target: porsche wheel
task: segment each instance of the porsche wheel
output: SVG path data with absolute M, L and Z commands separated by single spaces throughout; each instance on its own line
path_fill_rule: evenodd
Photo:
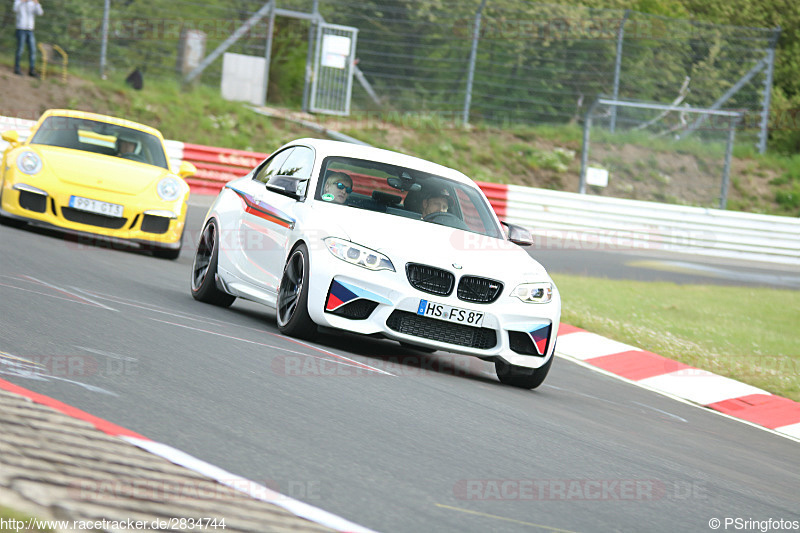
M 279 287 L 277 303 L 277 322 L 279 330 L 286 335 L 301 338 L 312 338 L 317 332 L 317 327 L 308 314 L 308 289 L 309 267 L 308 250 L 305 244 L 299 244 L 291 253 L 286 263 Z
M 213 219 L 208 222 L 203 230 L 196 252 L 192 267 L 191 280 L 191 288 L 192 296 L 198 301 L 224 307 L 230 306 L 236 298 L 220 290 L 216 285 L 216 280 L 219 246 L 218 228 L 216 223 Z
M 531 369 L 508 364 L 500 361 L 495 361 L 495 367 L 497 376 L 501 383 L 517 387 L 528 389 L 534 389 L 541 385 L 547 376 L 553 361 L 556 355 L 552 355 L 549 361 L 541 367 L 537 369 Z
M 22 228 L 26 226 L 27 222 L 23 220 L 16 219 L 8 217 L 0 216 L 0 225 L 2 225 L 13 228 Z
M 154 257 L 162 259 L 173 260 L 178 259 L 181 249 L 158 248 L 154 248 L 152 253 Z

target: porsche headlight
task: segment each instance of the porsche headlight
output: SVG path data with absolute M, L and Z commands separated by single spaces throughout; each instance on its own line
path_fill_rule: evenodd
M 540 282 L 536 283 L 524 283 L 517 286 L 511 294 L 513 296 L 526 303 L 546 303 L 550 302 L 552 298 L 553 288 L 552 283 L 548 282 Z
M 17 158 L 17 168 L 26 174 L 31 175 L 35 175 L 41 171 L 43 164 L 41 158 L 35 153 L 31 151 L 23 151 Z
M 393 264 L 385 255 L 368 248 L 340 238 L 333 237 L 329 237 L 323 240 L 331 253 L 338 258 L 352 264 L 375 271 L 380 270 L 388 270 L 395 271 Z
M 157 191 L 160 198 L 166 201 L 172 201 L 176 200 L 180 197 L 182 190 L 181 182 L 173 177 L 165 177 L 157 184 Z

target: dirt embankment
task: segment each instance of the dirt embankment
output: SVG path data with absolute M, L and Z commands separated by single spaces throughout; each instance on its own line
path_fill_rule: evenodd
M 108 96 L 91 84 L 74 76 L 68 76 L 66 82 L 61 80 L 59 69 L 50 70 L 44 80 L 31 77 L 15 75 L 11 66 L 0 64 L 0 115 L 31 120 L 36 120 L 46 110 L 52 108 L 72 108 L 103 113 L 107 113 L 109 109 L 105 102 Z

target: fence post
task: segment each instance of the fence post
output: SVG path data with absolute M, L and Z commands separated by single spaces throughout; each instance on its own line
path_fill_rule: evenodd
M 630 13 L 630 9 L 626 9 L 618 30 L 617 39 L 615 63 L 615 67 L 613 87 L 613 93 L 612 100 L 618 100 L 620 76 L 622 54 L 623 50 L 624 28 L 625 24 L 629 17 Z M 610 131 L 612 134 L 615 130 L 616 118 L 616 105 L 611 108 Z
M 262 105 L 265 105 L 267 100 L 269 77 L 271 62 L 271 56 L 273 36 L 275 17 L 276 1 L 272 1 L 270 9 L 267 28 L 267 36 L 265 48 L 265 66 L 264 79 L 262 93 Z
M 736 127 L 741 118 L 741 114 L 737 116 L 729 118 L 729 126 L 723 171 L 723 177 L 720 196 L 720 209 L 726 209 L 730 177 L 730 170 L 732 154 L 735 138 Z
M 758 150 L 760 154 L 764 154 L 767 147 L 767 143 L 769 119 L 771 100 L 771 93 L 773 81 L 775 50 L 781 31 L 780 25 L 773 30 L 773 34 L 767 52 L 767 71 L 764 83 L 764 89 L 762 103 L 762 109 L 758 145 Z
M 106 79 L 105 68 L 106 68 L 107 50 L 109 23 L 110 0 L 104 0 L 104 9 L 102 27 L 101 49 L 99 70 L 101 79 Z
M 314 53 L 314 49 L 313 42 L 316 35 L 316 28 L 319 21 L 319 0 L 313 0 L 312 14 L 314 17 L 310 22 L 308 37 L 307 58 L 306 57 L 305 75 L 303 95 L 302 106 L 302 110 L 307 113 L 309 109 L 309 101 L 310 87 L 312 72 L 312 68 Z
M 599 102 L 599 98 L 596 98 L 590 106 L 586 113 L 584 121 L 583 139 L 582 144 L 581 163 L 579 193 L 582 194 L 586 194 L 586 177 L 588 162 L 588 157 L 590 138 L 590 132 L 592 121 L 592 117 L 595 109 Z
M 187 84 L 191 82 L 203 72 L 207 67 L 245 34 L 254 25 L 258 22 L 273 9 L 275 0 L 268 0 L 263 6 L 229 36 L 210 54 L 203 59 L 197 67 L 184 77 L 183 83 Z
M 472 39 L 472 44 L 469 63 L 467 84 L 462 119 L 462 123 L 464 127 L 468 126 L 472 94 L 472 89 L 479 36 L 481 23 L 482 13 L 487 0 L 482 0 L 475 16 Z

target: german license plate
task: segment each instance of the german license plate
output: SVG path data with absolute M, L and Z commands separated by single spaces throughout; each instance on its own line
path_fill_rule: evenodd
M 418 315 L 475 327 L 480 327 L 484 316 L 483 312 L 469 310 L 451 306 L 444 304 L 435 303 L 427 300 L 420 300 L 417 312 Z
M 76 209 L 112 217 L 119 218 L 123 216 L 124 206 L 116 204 L 75 196 L 71 196 L 69 206 Z

